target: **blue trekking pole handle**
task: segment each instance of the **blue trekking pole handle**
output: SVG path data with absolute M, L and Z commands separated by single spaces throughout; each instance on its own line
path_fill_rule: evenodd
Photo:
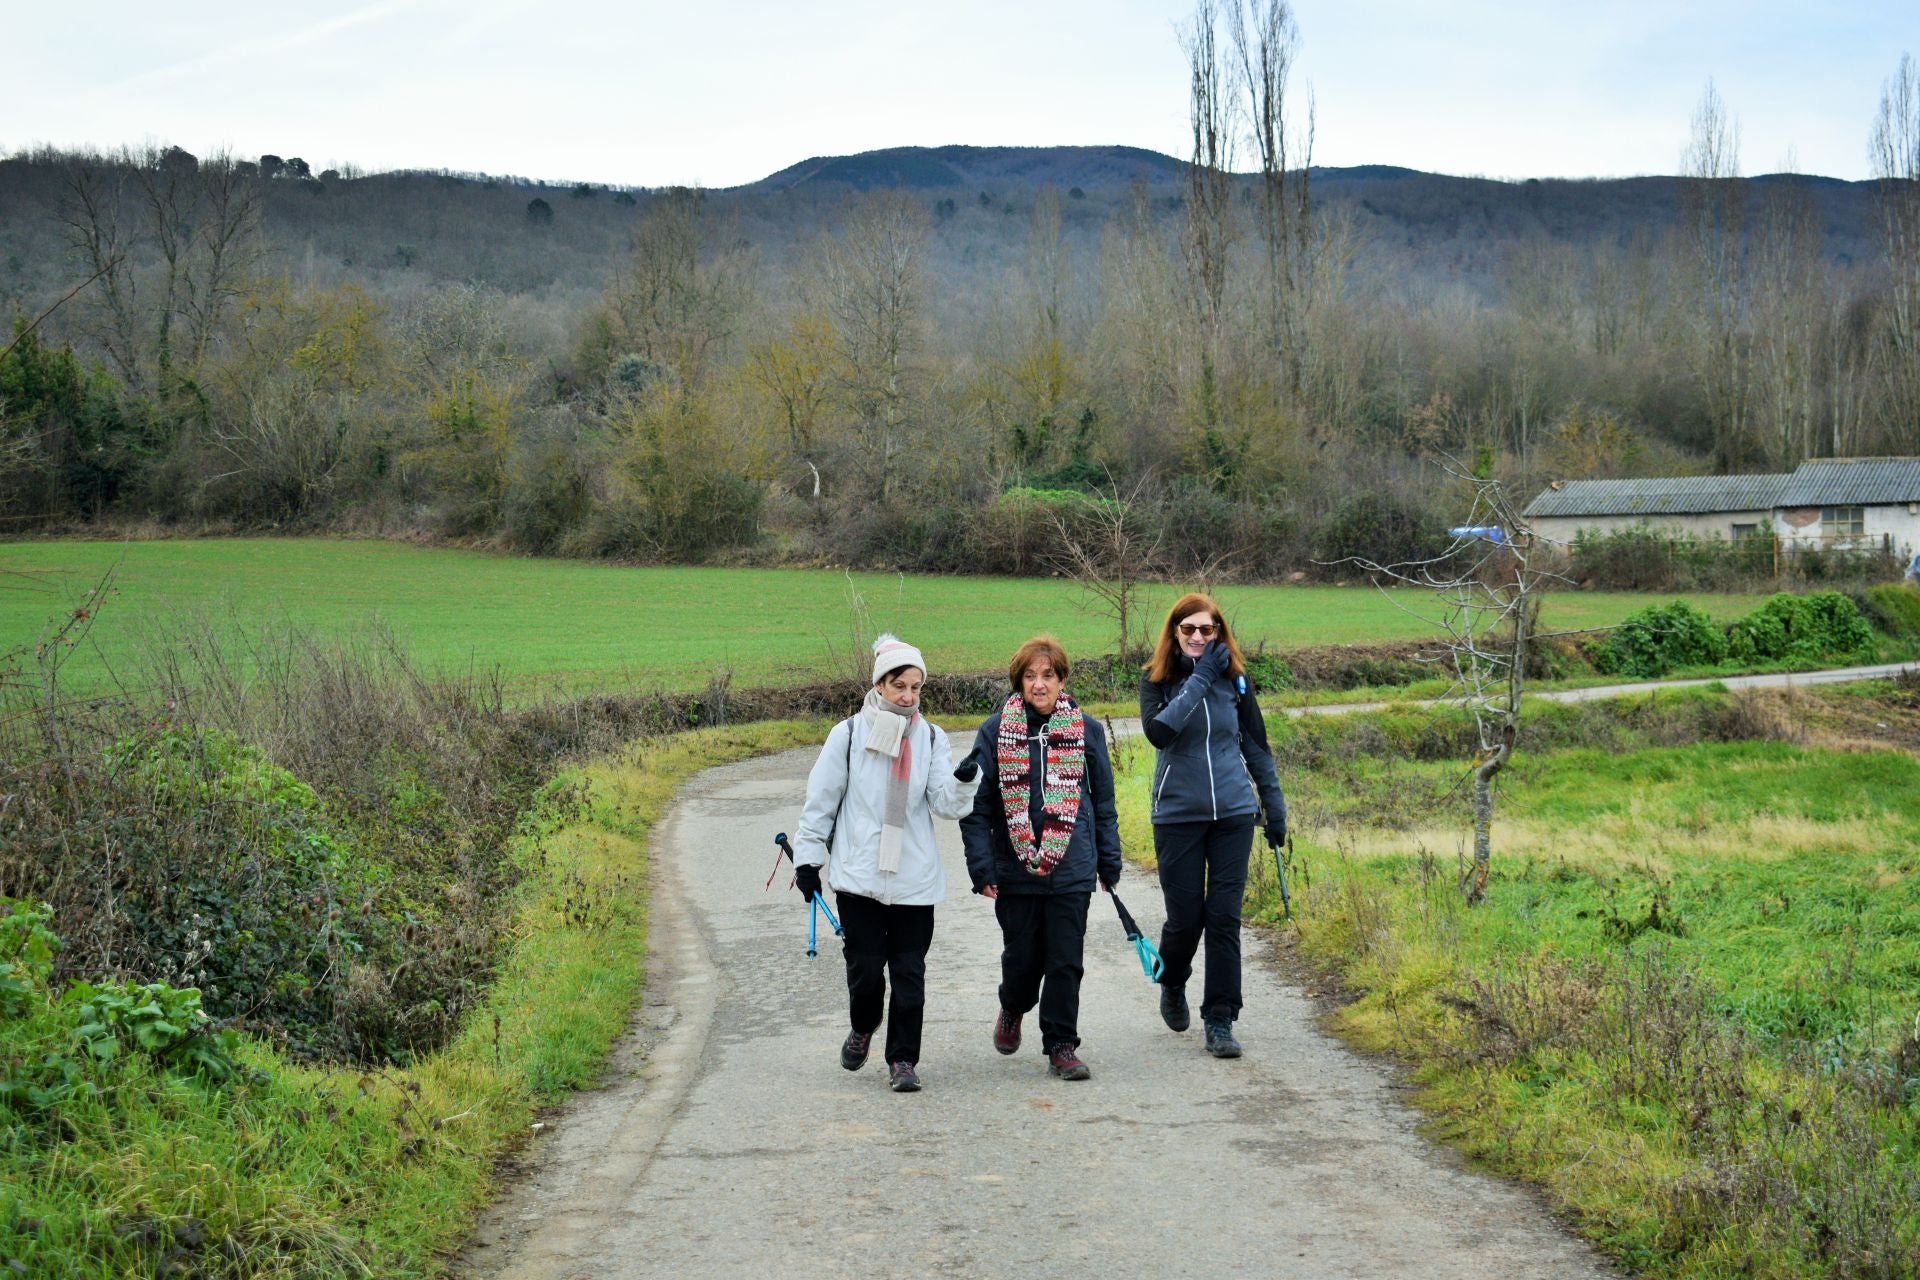
M 807 955 L 811 958 L 817 956 L 817 939 L 818 899 L 817 895 L 808 899 L 810 904 Z

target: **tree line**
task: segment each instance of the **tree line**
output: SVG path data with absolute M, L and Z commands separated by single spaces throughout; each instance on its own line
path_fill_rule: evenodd
M 1434 458 L 1470 458 L 1524 494 L 1546 479 L 1789 468 L 1809 456 L 1920 452 L 1920 96 L 1912 59 L 1901 58 L 1865 131 L 1876 174 L 1864 244 L 1834 253 L 1824 179 L 1741 179 L 1736 118 L 1710 84 L 1690 125 L 1670 216 L 1601 235 L 1508 235 L 1462 268 L 1445 240 L 1398 244 L 1358 202 L 1326 197 L 1312 164 L 1313 118 L 1290 79 L 1301 36 L 1284 0 L 1203 0 L 1180 33 L 1189 73 L 1192 151 L 1181 184 L 967 193 L 907 188 L 734 193 L 386 179 L 158 146 L 109 154 L 36 152 L 4 163 L 34 216 L 5 226 L 16 315 L 0 346 L 0 526 L 9 535 L 98 524 L 420 533 L 556 555 L 856 562 L 965 571 L 1033 571 L 1035 543 L 1067 513 L 1126 495 L 1144 510 L 1165 572 L 1275 577 L 1356 554 L 1383 563 L 1415 553 L 1442 532 L 1461 496 Z M 429 222 L 467 193 L 501 213 L 466 239 L 457 273 L 437 243 L 382 245 L 379 217 Z M 71 301 L 42 317 L 48 301 L 85 280 Z M 353 199 L 362 222 L 324 212 Z

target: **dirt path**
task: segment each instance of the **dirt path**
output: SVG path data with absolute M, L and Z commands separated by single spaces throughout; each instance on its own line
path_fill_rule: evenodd
M 805 912 L 791 891 L 762 892 L 774 831 L 792 826 L 813 752 L 803 751 L 709 771 L 688 785 L 656 841 L 655 907 L 648 1001 L 607 1088 L 578 1098 L 540 1135 L 523 1176 L 486 1220 L 460 1264 L 467 1276 L 609 1280 L 640 1276 L 869 1277 L 1009 1274 L 1320 1277 L 1598 1277 L 1612 1274 L 1522 1189 L 1465 1170 L 1455 1155 L 1422 1139 L 1387 1069 L 1352 1055 L 1314 1029 L 1313 1006 L 1265 961 L 1268 941 L 1249 934 L 1242 1060 L 1222 1063 L 1202 1053 L 1198 1031 L 1171 1034 L 1105 899 L 1095 896 L 1080 1028 L 1094 1079 L 1073 1085 L 1049 1079 L 1036 1044 L 1007 1059 L 990 1048 L 999 939 L 988 904 L 968 893 L 954 827 L 942 824 L 950 887 L 931 954 L 922 1094 L 891 1095 L 876 1061 L 856 1074 L 838 1068 L 846 995 L 836 943 L 804 957 Z M 1129 870 L 1120 891 L 1150 933 L 1159 931 L 1159 893 L 1151 876 Z

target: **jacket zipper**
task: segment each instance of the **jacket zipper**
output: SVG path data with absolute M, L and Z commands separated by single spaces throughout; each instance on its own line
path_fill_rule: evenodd
M 1209 782 L 1210 804 L 1212 812 L 1212 819 L 1217 821 L 1217 795 L 1215 791 L 1214 771 L 1212 760 L 1211 725 L 1210 708 L 1207 701 L 1202 702 L 1207 731 L 1204 743 L 1204 754 L 1206 759 Z
M 1169 756 L 1167 763 L 1163 766 L 1159 781 L 1155 791 L 1152 809 L 1157 812 L 1159 807 L 1166 783 L 1170 777 L 1172 769 L 1172 761 Z

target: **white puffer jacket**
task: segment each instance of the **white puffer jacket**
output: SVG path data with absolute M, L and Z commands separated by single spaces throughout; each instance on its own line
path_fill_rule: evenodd
M 833 728 L 809 776 L 805 804 L 794 843 L 796 860 L 803 865 L 828 865 L 826 884 L 835 891 L 865 896 L 886 904 L 931 905 L 944 901 L 947 877 L 939 858 L 932 819 L 957 820 L 971 811 L 981 774 L 966 784 L 954 779 L 952 753 L 946 732 L 921 717 L 912 730 L 910 788 L 899 870 L 889 875 L 878 870 L 878 860 L 892 757 L 864 750 L 868 727 L 865 715 L 856 715 Z M 832 834 L 831 859 L 826 843 Z

